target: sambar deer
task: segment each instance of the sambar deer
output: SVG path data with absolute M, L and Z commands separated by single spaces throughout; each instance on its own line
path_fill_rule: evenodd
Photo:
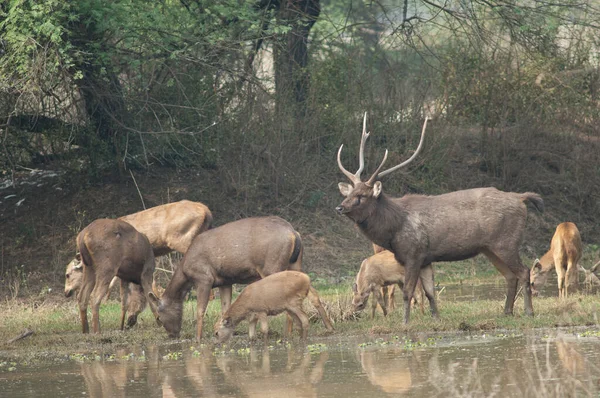
M 392 312 L 395 308 L 395 291 L 397 286 L 402 289 L 404 282 L 403 278 L 399 284 L 384 285 L 381 289 L 381 293 L 383 296 L 383 300 L 388 313 Z M 424 313 L 424 301 L 425 295 L 420 278 L 416 285 L 414 296 L 413 305 L 419 304 L 422 313 Z M 390 252 L 382 247 L 375 244 L 372 244 L 375 255 L 382 252 L 387 252 L 391 254 L 380 258 L 384 261 L 388 261 L 387 258 L 393 257 L 393 253 Z M 397 264 L 401 264 L 394 259 L 393 261 Z M 403 270 L 404 265 L 401 265 Z
M 388 305 L 383 288 L 397 284 L 402 288 L 405 282 L 405 269 L 403 265 L 396 260 L 394 254 L 388 250 L 384 250 L 364 260 L 361 264 L 360 269 L 356 277 L 356 281 L 353 285 L 353 298 L 352 302 L 355 312 L 362 311 L 365 307 L 371 294 L 374 296 L 372 304 L 372 317 L 374 320 L 377 303 L 381 306 L 384 316 L 386 316 L 388 311 Z M 421 269 L 420 276 L 420 285 L 429 290 L 432 295 L 434 294 L 434 276 L 432 267 L 430 265 Z M 423 296 L 417 298 L 423 310 Z
M 340 169 L 353 184 L 339 183 L 339 190 L 345 198 L 336 210 L 350 218 L 370 241 L 394 253 L 397 261 L 405 265 L 405 284 L 403 289 L 404 309 L 404 322 L 408 324 L 410 317 L 410 306 L 421 269 L 428 266 L 433 262 L 465 260 L 483 252 L 507 280 L 507 296 L 504 310 L 505 314 L 512 314 L 519 280 L 524 288 L 525 313 L 533 316 L 529 269 L 522 264 L 519 254 L 519 247 L 522 241 L 527 215 L 526 201 L 531 202 L 539 211 L 543 211 L 543 200 L 538 194 L 529 192 L 523 193 L 504 192 L 493 188 L 480 188 L 457 191 L 435 196 L 408 194 L 399 198 L 391 198 L 383 192 L 380 178 L 411 163 L 420 152 L 423 145 L 428 118 L 424 123 L 419 144 L 414 154 L 407 160 L 382 172 L 388 153 L 386 149 L 382 162 L 370 178 L 363 182 L 360 177 L 364 167 L 364 145 L 370 133 L 366 133 L 366 116 L 365 112 L 359 155 L 359 169 L 354 175 L 344 168 L 341 162 L 342 144 L 337 155 L 337 162 Z M 433 317 L 439 317 L 434 295 L 426 291 Z
M 155 266 L 153 251 L 148 239 L 129 224 L 121 220 L 103 219 L 98 219 L 83 229 L 77 236 L 77 245 L 83 264 L 83 281 L 78 297 L 80 315 L 83 333 L 89 333 L 89 326 L 87 316 L 87 309 L 91 295 L 92 301 L 92 329 L 94 333 L 100 333 L 99 312 L 100 303 L 107 291 L 112 278 L 116 276 L 121 279 L 121 299 L 122 303 L 121 330 L 123 329 L 126 309 L 127 297 L 129 290 L 127 284 L 134 283 L 141 286 L 146 297 L 152 292 L 153 273 Z M 156 318 L 159 318 L 154 302 L 150 302 L 150 307 Z
M 202 203 L 184 200 L 157 206 L 118 218 L 133 226 L 136 230 L 147 237 L 151 245 L 155 257 L 166 255 L 174 250 L 184 255 L 195 236 L 209 229 L 212 225 L 213 217 L 209 208 Z M 67 266 L 65 277 L 65 296 L 69 297 L 81 287 L 82 266 L 80 257 L 78 254 Z M 129 293 L 128 297 L 131 302 L 128 306 L 129 317 L 126 326 L 131 327 L 136 324 L 138 314 L 146 307 L 145 297 L 137 286 L 129 286 Z M 109 291 L 119 278 L 115 277 L 110 284 Z
M 540 259 L 536 259 L 531 269 L 531 279 L 532 293 L 536 296 L 547 281 L 550 271 L 555 268 L 558 278 L 558 284 L 559 298 L 566 298 L 571 288 L 578 289 L 578 264 L 582 254 L 582 243 L 579 231 L 576 225 L 571 222 L 563 222 L 557 226 L 551 242 L 550 248 Z
M 238 283 L 248 284 L 275 273 L 287 270 L 301 271 L 303 248 L 300 236 L 288 222 L 279 217 L 272 216 L 241 219 L 204 232 L 195 238 L 159 300 L 153 293 L 150 297 L 158 308 L 159 318 L 170 337 L 179 337 L 182 323 L 184 297 L 194 284 L 197 291 L 197 328 L 196 337 L 199 341 L 202 335 L 203 319 L 211 289 L 215 287 L 226 287 L 229 293 L 221 296 L 221 309 L 224 314 L 231 304 L 231 286 Z M 329 318 L 320 302 L 317 309 L 323 319 Z M 291 318 L 288 318 L 286 332 L 291 332 Z
M 253 340 L 256 335 L 256 322 L 261 321 L 261 329 L 266 342 L 268 334 L 268 325 L 267 316 L 278 315 L 284 311 L 292 317 L 300 328 L 301 336 L 303 340 L 307 339 L 309 320 L 302 308 L 303 301 L 308 297 L 317 309 L 321 306 L 320 299 L 315 289 L 311 286 L 309 276 L 301 272 L 295 271 L 282 271 L 270 275 L 258 281 L 248 285 L 222 316 L 221 320 L 216 326 L 215 334 L 219 343 L 225 342 L 232 336 L 236 326 L 243 320 L 249 319 L 249 339 Z M 323 321 L 328 330 L 334 330 L 328 318 L 324 316 Z

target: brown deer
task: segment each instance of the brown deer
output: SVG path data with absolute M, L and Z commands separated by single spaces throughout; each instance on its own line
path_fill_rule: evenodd
M 550 248 L 540 259 L 536 259 L 531 269 L 531 273 L 530 277 L 533 295 L 537 295 L 542 287 L 546 282 L 551 270 L 555 268 L 558 278 L 558 283 L 559 297 L 563 298 L 568 296 L 569 289 L 578 289 L 578 264 L 582 254 L 582 243 L 579 231 L 575 224 L 571 222 L 563 222 L 557 226 L 556 230 L 552 239 Z
M 507 280 L 507 296 L 504 310 L 505 314 L 512 314 L 519 280 L 524 288 L 525 313 L 533 316 L 529 269 L 522 264 L 519 254 L 519 247 L 522 241 L 527 215 L 526 201 L 531 202 L 539 211 L 543 211 L 543 200 L 538 194 L 505 192 L 492 188 L 480 188 L 457 191 L 435 196 L 415 195 L 411 194 L 398 198 L 391 198 L 383 192 L 380 178 L 411 163 L 421 150 L 426 130 L 427 118 L 423 126 L 420 142 L 414 154 L 408 160 L 381 172 L 388 155 L 387 149 L 380 165 L 369 179 L 362 183 L 360 176 L 364 168 L 364 144 L 370 133 L 366 133 L 366 117 L 365 113 L 359 156 L 359 169 L 354 175 L 344 168 L 341 162 L 342 145 L 338 151 L 337 160 L 339 168 L 353 184 L 339 183 L 340 192 L 346 197 L 336 210 L 350 218 L 370 241 L 394 253 L 396 260 L 405 266 L 405 284 L 403 289 L 404 307 L 404 322 L 408 324 L 410 317 L 410 306 L 421 269 L 434 262 L 463 260 L 484 253 Z M 434 295 L 426 291 L 433 317 L 439 317 Z
M 148 209 L 118 218 L 128 223 L 148 238 L 156 257 L 164 255 L 174 251 L 184 254 L 187 250 L 195 236 L 207 230 L 212 226 L 213 216 L 208 207 L 202 203 L 184 200 L 157 206 Z M 69 297 L 81 287 L 83 269 L 80 256 L 78 254 L 67 266 L 65 277 L 65 296 Z M 126 326 L 131 327 L 136 324 L 138 314 L 146 307 L 145 297 L 138 287 L 130 285 L 128 297 L 131 302 L 128 306 L 129 317 Z M 112 287 L 117 283 L 118 278 L 114 277 L 107 292 L 107 297 Z
M 151 294 L 151 298 L 158 307 L 159 318 L 170 337 L 178 337 L 181 329 L 183 310 L 183 298 L 194 284 L 197 290 L 197 330 L 196 336 L 199 341 L 202 334 L 203 319 L 211 289 L 215 287 L 225 287 L 230 294 L 221 296 L 222 313 L 226 312 L 231 303 L 231 285 L 237 283 L 248 284 L 275 273 L 287 270 L 301 271 L 303 249 L 300 236 L 288 222 L 278 217 L 257 217 L 238 220 L 210 230 L 196 237 L 167 286 L 160 301 L 155 295 Z M 322 318 L 328 317 L 325 310 L 320 304 L 317 308 Z M 291 332 L 291 318 L 288 318 L 286 332 Z
M 372 306 L 372 317 L 374 319 L 377 303 L 381 306 L 384 316 L 387 316 L 388 304 L 385 299 L 384 287 L 398 285 L 402 288 L 405 282 L 405 267 L 396 260 L 394 255 L 391 251 L 384 250 L 364 260 L 356 277 L 356 281 L 352 288 L 354 296 L 352 301 L 355 312 L 362 311 L 365 307 L 371 294 L 374 295 Z M 434 278 L 432 266 L 427 266 L 422 269 L 420 273 L 420 286 L 424 286 L 432 294 L 434 294 Z M 423 299 L 422 295 L 419 300 L 423 312 Z
M 148 239 L 129 224 L 123 221 L 108 219 L 98 219 L 82 230 L 77 237 L 77 244 L 83 264 L 83 281 L 78 296 L 80 315 L 83 333 L 89 333 L 87 309 L 91 295 L 92 301 L 92 329 L 94 333 L 100 333 L 99 312 L 100 302 L 107 293 L 111 279 L 116 276 L 121 279 L 121 299 L 122 303 L 121 330 L 123 329 L 126 312 L 127 297 L 129 290 L 127 284 L 134 283 L 142 286 L 145 296 L 152 292 L 153 273 L 155 267 L 153 251 Z M 153 313 L 158 318 L 157 310 L 152 301 L 150 306 Z
M 381 288 L 381 293 L 383 296 L 383 300 L 388 312 L 389 313 L 395 310 L 395 297 L 396 283 L 388 286 L 386 285 Z M 416 285 L 414 296 L 413 305 L 419 304 L 421 309 L 422 314 L 424 311 L 424 299 L 425 295 L 420 278 Z M 388 252 L 393 258 L 393 253 L 386 250 L 382 247 L 375 244 L 372 244 L 375 255 L 382 252 Z M 402 290 L 404 282 L 404 278 L 398 285 Z M 399 264 L 395 259 L 396 264 Z
M 224 314 L 221 320 L 216 326 L 215 334 L 220 343 L 227 341 L 232 335 L 238 323 L 245 319 L 249 319 L 249 339 L 254 340 L 256 333 L 256 325 L 259 320 L 265 341 L 268 335 L 268 325 L 267 316 L 280 314 L 284 311 L 292 317 L 300 327 L 301 338 L 306 340 L 308 332 L 308 317 L 301 307 L 307 295 L 316 308 L 322 307 L 317 291 L 310 285 L 310 277 L 302 272 L 294 271 L 282 271 L 270 275 L 247 286 Z M 322 317 L 323 321 L 328 330 L 332 331 L 333 327 L 327 317 Z

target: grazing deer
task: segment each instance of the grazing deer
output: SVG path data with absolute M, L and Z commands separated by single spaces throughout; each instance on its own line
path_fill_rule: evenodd
M 308 317 L 302 308 L 303 302 L 308 295 L 315 308 L 321 307 L 320 299 L 317 292 L 310 284 L 310 277 L 302 272 L 294 271 L 283 271 L 268 276 L 247 286 L 223 315 L 220 323 L 217 324 L 215 333 L 220 343 L 227 341 L 232 335 L 238 323 L 245 319 L 249 319 L 249 340 L 255 339 L 257 322 L 260 320 L 264 339 L 266 340 L 268 335 L 268 326 L 267 315 L 277 315 L 285 311 L 294 319 L 299 326 L 302 339 L 306 339 L 309 325 Z M 323 321 L 328 330 L 334 330 L 328 318 L 324 316 Z
M 533 295 L 537 295 L 542 287 L 546 282 L 551 270 L 555 268 L 558 278 L 558 283 L 559 297 L 563 298 L 568 296 L 569 289 L 573 288 L 578 289 L 578 264 L 582 254 L 582 243 L 579 231 L 575 224 L 571 222 L 564 222 L 558 225 L 552 239 L 550 248 L 540 259 L 536 259 L 532 267 L 530 276 Z
M 404 309 L 404 322 L 408 324 L 410 317 L 410 306 L 421 269 L 428 266 L 433 262 L 465 260 L 483 252 L 507 280 L 507 296 L 504 310 L 505 314 L 512 314 L 519 280 L 524 288 L 526 314 L 533 315 L 529 269 L 522 264 L 519 254 L 519 247 L 522 241 L 527 215 L 526 201 L 531 202 L 539 211 L 543 211 L 543 200 L 538 194 L 505 192 L 492 188 L 480 188 L 457 191 L 435 196 L 415 195 L 411 194 L 398 198 L 389 197 L 382 190 L 381 178 L 411 163 L 419 153 L 423 144 L 427 122 L 427 118 L 423 126 L 420 142 L 416 151 L 409 159 L 385 171 L 381 171 L 388 154 L 387 149 L 380 165 L 369 179 L 363 182 L 360 176 L 364 168 L 364 145 L 370 133 L 366 133 L 366 117 L 365 113 L 359 156 L 359 169 L 354 175 L 344 168 L 341 162 L 342 145 L 338 151 L 337 162 L 340 169 L 353 184 L 339 183 L 339 191 L 346 197 L 336 210 L 350 218 L 370 241 L 394 253 L 396 260 L 405 266 L 405 284 L 403 289 Z M 426 291 L 433 317 L 439 317 L 434 295 Z
M 303 248 L 300 236 L 288 222 L 278 217 L 271 216 L 241 219 L 212 229 L 197 236 L 188 250 L 165 290 L 160 300 L 153 294 L 149 295 L 158 308 L 159 318 L 170 337 L 178 337 L 181 329 L 183 310 L 183 299 L 194 284 L 197 291 L 197 340 L 202 337 L 203 319 L 211 289 L 215 287 L 228 287 L 229 295 L 221 295 L 222 313 L 226 312 L 231 302 L 231 285 L 237 283 L 251 283 L 269 275 L 286 270 L 301 271 Z M 324 320 L 328 316 L 320 303 L 317 309 Z M 288 318 L 286 332 L 291 332 L 291 318 Z
M 195 236 L 207 230 L 212 226 L 213 216 L 208 207 L 202 203 L 184 200 L 157 206 L 118 218 L 131 225 L 139 232 L 147 237 L 151 245 L 155 257 L 162 256 L 174 251 L 184 254 L 187 250 Z M 65 276 L 65 296 L 69 297 L 81 288 L 83 269 L 80 255 L 78 254 L 67 266 Z M 128 297 L 131 302 L 128 306 L 129 317 L 127 324 L 129 328 L 137 324 L 137 315 L 144 310 L 146 304 L 144 295 L 138 287 L 130 284 Z M 108 297 L 111 289 L 119 280 L 115 275 L 105 296 Z
M 141 286 L 146 297 L 152 290 L 153 274 L 155 266 L 153 251 L 148 239 L 129 224 L 123 221 L 108 219 L 97 219 L 80 232 L 77 237 L 77 245 L 83 264 L 83 280 L 77 297 L 79 303 L 80 315 L 83 333 L 89 333 L 87 309 L 91 295 L 92 301 L 92 329 L 94 333 L 100 333 L 99 308 L 101 301 L 107 293 L 111 279 L 116 276 L 121 279 L 121 299 L 122 303 L 121 330 L 123 329 L 126 312 L 127 297 L 129 290 L 127 284 L 132 282 Z M 152 301 L 149 306 L 157 319 L 158 317 L 156 307 Z
M 377 303 L 381 306 L 384 316 L 387 316 L 388 304 L 385 299 L 385 292 L 383 288 L 389 286 L 393 287 L 396 283 L 402 288 L 405 282 L 405 270 L 404 266 L 396 261 L 394 254 L 390 251 L 384 250 L 364 260 L 356 277 L 356 281 L 353 285 L 353 306 L 355 312 L 362 311 L 365 307 L 368 301 L 369 296 L 373 293 L 374 297 L 372 304 L 372 317 L 374 320 Z M 421 285 L 434 294 L 434 283 L 433 270 L 430 265 L 421 269 L 420 276 Z M 423 311 L 423 299 L 422 295 L 419 299 Z

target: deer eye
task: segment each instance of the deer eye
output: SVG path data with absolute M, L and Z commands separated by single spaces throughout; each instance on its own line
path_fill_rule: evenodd
M 68 274 L 66 274 L 66 279 L 69 279 L 70 275 Z

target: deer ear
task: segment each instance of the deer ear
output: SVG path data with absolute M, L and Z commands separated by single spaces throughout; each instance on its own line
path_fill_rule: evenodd
M 352 290 L 355 294 L 356 293 L 358 292 L 357 288 L 357 284 L 355 282 L 352 286 Z
M 380 181 L 376 181 L 373 186 L 373 192 L 372 196 L 376 198 L 381 194 L 382 190 L 382 185 Z
M 352 192 L 353 188 L 354 187 L 350 184 L 341 182 L 337 184 L 342 195 L 347 196 Z
M 148 296 L 151 302 L 157 307 L 159 306 L 160 300 L 155 293 L 151 291 L 152 292 L 149 292 Z
M 542 267 L 542 266 L 539 259 L 536 258 L 534 261 L 533 267 L 532 268 L 536 270 L 541 271 Z
M 81 255 L 80 253 L 76 253 L 75 259 L 78 261 L 81 261 Z

